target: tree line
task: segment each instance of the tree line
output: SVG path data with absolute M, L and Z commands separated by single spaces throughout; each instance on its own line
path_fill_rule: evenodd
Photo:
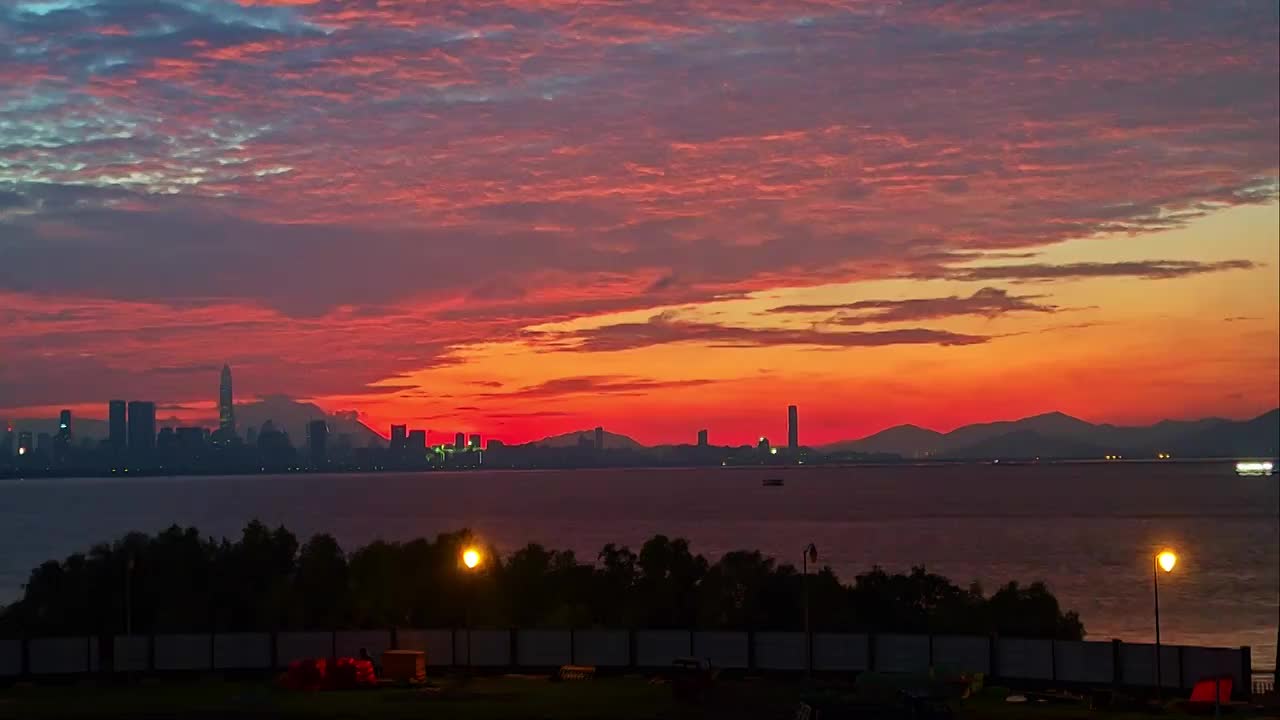
M 195 528 L 172 527 L 154 536 L 136 532 L 58 561 L 49 561 L 32 570 L 23 598 L 0 611 L 0 634 L 122 634 L 130 621 L 134 633 L 208 632 L 407 627 L 624 627 L 799 630 L 803 624 L 804 596 L 808 595 L 812 625 L 815 630 L 923 633 L 998 633 L 1012 636 L 1081 639 L 1085 630 L 1076 613 L 1063 611 L 1044 583 L 1008 583 L 989 596 L 977 585 L 965 589 L 920 566 L 898 575 L 876 567 L 845 584 L 826 566 L 804 579 L 798 569 L 753 551 L 731 551 L 713 563 L 691 550 L 687 540 L 655 535 L 637 551 L 608 543 L 590 563 L 571 552 L 531 544 L 503 558 L 491 548 L 482 549 L 483 562 L 473 571 L 462 566 L 461 553 L 477 540 L 466 530 L 405 542 L 376 541 L 347 554 L 330 534 L 317 534 L 302 544 L 292 532 L 252 521 L 237 541 L 202 537 Z

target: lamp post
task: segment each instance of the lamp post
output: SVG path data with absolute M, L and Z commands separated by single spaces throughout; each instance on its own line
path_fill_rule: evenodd
M 467 573 L 474 573 L 483 562 L 483 556 L 480 550 L 474 546 L 469 546 L 463 550 L 461 557 L 462 566 Z M 468 675 L 471 670 L 470 607 L 473 593 L 468 592 L 464 602 L 464 624 L 466 648 L 466 666 Z M 471 582 L 469 578 L 466 585 L 470 590 Z
M 1153 589 L 1155 617 L 1155 657 L 1157 701 L 1162 698 L 1162 667 L 1159 610 L 1158 580 L 1160 572 L 1171 573 L 1177 562 L 1177 555 L 1172 551 L 1166 549 L 1157 554 L 1154 559 L 1153 570 Z
M 816 564 L 818 557 L 817 549 L 815 544 L 811 543 L 804 548 L 802 555 L 802 585 L 804 626 L 806 657 L 805 665 L 806 669 L 806 677 L 812 678 L 812 660 L 813 656 L 812 637 L 810 621 L 808 577 L 808 565 L 811 561 Z

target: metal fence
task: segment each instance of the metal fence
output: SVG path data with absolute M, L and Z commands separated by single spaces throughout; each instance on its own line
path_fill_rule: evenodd
M 362 648 L 375 658 L 388 649 L 422 650 L 431 666 L 542 670 L 568 664 L 596 665 L 602 669 L 655 669 L 669 666 L 674 657 L 703 657 L 719 668 L 793 673 L 810 667 L 817 672 L 924 672 L 931 668 L 978 673 L 1011 681 L 1152 687 L 1156 684 L 1155 646 L 1147 644 L 1061 641 L 1007 637 L 882 634 L 814 633 L 811 644 L 801 632 L 753 632 L 599 629 L 395 629 L 387 630 L 36 638 L 0 641 L 0 677 L 44 676 L 105 672 L 235 671 L 279 669 L 301 658 L 357 655 Z M 1249 648 L 1214 648 L 1165 645 L 1161 647 L 1161 684 L 1168 689 L 1188 689 L 1201 678 L 1230 675 L 1242 694 L 1253 685 Z

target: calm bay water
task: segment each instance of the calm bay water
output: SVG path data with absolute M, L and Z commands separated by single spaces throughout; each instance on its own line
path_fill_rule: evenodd
M 846 580 L 875 563 L 895 571 L 921 564 L 964 585 L 976 580 L 990 591 L 1007 580 L 1045 580 L 1066 607 L 1079 611 L 1091 639 L 1149 641 L 1152 636 L 1151 557 L 1162 545 L 1177 548 L 1181 561 L 1173 574 L 1161 577 L 1162 638 L 1169 643 L 1254 647 L 1255 666 L 1274 664 L 1280 588 L 1280 479 L 1235 477 L 1230 464 L 982 466 L 761 470 L 631 470 L 28 480 L 0 482 L 0 604 L 18 598 L 30 568 L 133 530 L 156 532 L 172 524 L 194 525 L 207 535 L 235 537 L 250 518 L 287 526 L 301 537 L 329 531 L 349 550 L 377 538 L 403 540 L 469 526 L 506 553 L 530 542 L 574 550 L 588 560 L 608 541 L 638 546 L 656 532 L 690 538 L 695 550 L 713 558 L 732 549 L 754 548 L 798 566 L 802 547 L 814 541 L 824 562 Z M 764 488 L 762 478 L 784 476 L 786 487 Z

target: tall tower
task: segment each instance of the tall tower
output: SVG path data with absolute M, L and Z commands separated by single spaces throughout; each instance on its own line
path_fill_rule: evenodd
M 788 408 L 788 447 L 790 451 L 794 452 L 799 449 L 798 436 L 798 409 L 796 405 L 790 405 Z
M 229 365 L 224 365 L 221 372 L 219 392 L 219 430 L 228 435 L 234 436 L 236 432 L 233 398 L 232 375 Z
M 126 404 L 125 400 L 110 400 L 109 405 L 109 444 L 112 449 L 118 452 L 123 452 L 127 446 L 127 435 Z

